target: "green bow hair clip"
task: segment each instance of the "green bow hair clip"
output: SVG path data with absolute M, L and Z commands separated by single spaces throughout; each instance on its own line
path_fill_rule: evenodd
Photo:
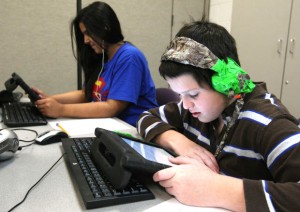
M 255 87 L 255 85 L 252 81 L 249 76 L 235 61 L 230 58 L 227 58 L 228 62 L 227 63 L 223 60 L 218 59 L 216 64 L 210 68 L 216 72 L 212 77 L 212 84 L 215 90 L 216 90 L 228 96 L 231 96 L 242 93 L 251 93 Z

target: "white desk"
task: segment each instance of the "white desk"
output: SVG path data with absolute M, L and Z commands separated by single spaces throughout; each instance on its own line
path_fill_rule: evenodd
M 31 186 L 35 184 L 58 159 L 64 153 L 61 143 L 52 144 L 43 146 L 35 144 L 18 151 L 12 159 L 0 163 L 0 211 L 7 211 L 22 200 Z M 17 207 L 14 211 L 39 211 L 48 212 L 46 211 L 56 212 L 61 211 L 65 212 L 70 211 L 74 212 L 79 211 L 86 211 L 79 192 L 73 178 L 70 176 L 65 159 L 64 157 L 41 182 L 33 189 L 32 189 L 24 203 Z M 150 181 L 147 185 L 155 196 L 155 200 L 150 200 L 89 210 L 87 211 L 122 211 L 126 212 L 131 211 L 156 211 L 167 208 L 173 211 L 188 211 L 195 208 L 188 207 L 184 208 L 183 204 L 177 203 L 172 201 L 171 208 L 165 204 L 160 205 L 160 203 L 167 203 L 172 197 L 165 192 L 162 188 Z M 25 131 L 16 131 L 20 139 L 29 140 L 35 137 L 33 133 Z M 45 126 L 29 127 L 27 128 L 36 130 L 39 134 L 52 128 L 49 124 Z M 137 135 L 135 128 L 123 122 L 131 128 L 127 132 L 133 135 Z M 196 208 L 198 211 L 202 209 L 206 211 L 219 211 L 219 209 Z M 28 143 L 20 142 L 20 147 Z M 1 122 L 0 128 L 6 128 Z M 95 136 L 93 134 L 85 136 Z

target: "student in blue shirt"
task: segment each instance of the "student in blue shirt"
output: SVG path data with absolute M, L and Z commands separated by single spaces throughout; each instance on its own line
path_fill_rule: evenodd
M 49 117 L 71 117 L 84 118 L 117 117 L 134 126 L 139 115 L 144 111 L 157 106 L 155 92 L 155 87 L 148 66 L 147 60 L 141 51 L 129 42 L 124 41 L 119 21 L 113 9 L 107 4 L 103 2 L 94 2 L 81 10 L 71 23 L 71 35 L 72 41 L 76 41 L 72 45 L 73 52 L 83 69 L 85 81 L 83 89 L 55 95 L 48 96 L 39 89 L 35 89 L 43 99 L 34 102 L 43 114 Z

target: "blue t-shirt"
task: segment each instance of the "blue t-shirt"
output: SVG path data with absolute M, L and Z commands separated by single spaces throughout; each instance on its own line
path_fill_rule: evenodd
M 107 99 L 111 99 L 125 101 L 130 103 L 128 107 L 117 116 L 122 120 L 134 126 L 140 114 L 144 111 L 158 106 L 156 102 L 155 86 L 151 76 L 146 58 L 141 51 L 129 43 L 125 43 L 118 49 L 113 58 L 104 64 L 104 68 L 101 75 L 95 83 L 93 93 L 93 101 L 107 101 Z

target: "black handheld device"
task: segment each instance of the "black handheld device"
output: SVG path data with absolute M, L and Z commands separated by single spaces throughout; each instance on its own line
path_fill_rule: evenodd
M 120 189 L 127 185 L 133 173 L 146 174 L 153 174 L 162 169 L 167 168 L 173 165 L 168 161 L 168 157 L 172 157 L 176 155 L 154 144 L 144 142 L 141 140 L 123 135 L 119 135 L 111 131 L 100 128 L 95 128 L 96 141 L 92 144 L 91 151 L 92 157 L 94 162 L 104 173 L 108 177 L 115 188 Z
M 34 102 L 39 99 L 40 99 L 39 95 L 27 85 L 24 81 L 18 74 L 14 73 L 12 74 L 12 78 L 8 79 L 5 83 L 6 90 L 9 91 L 13 91 L 19 85 L 28 95 L 31 101 Z

